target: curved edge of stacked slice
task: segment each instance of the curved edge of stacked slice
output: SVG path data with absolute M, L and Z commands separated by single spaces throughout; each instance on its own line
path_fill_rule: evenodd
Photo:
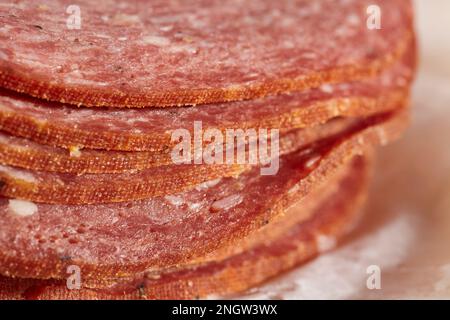
M 370 156 L 354 158 L 333 180 L 333 184 L 314 192 L 300 203 L 292 207 L 284 214 L 288 217 L 274 222 L 277 232 L 273 232 L 266 226 L 241 244 L 237 244 L 233 249 L 233 253 L 226 256 L 216 253 L 220 258 L 209 257 L 209 261 L 193 263 L 176 267 L 154 271 L 129 279 L 121 279 L 105 288 L 94 288 L 84 287 L 78 290 L 68 290 L 65 281 L 25 279 L 0 277 L 0 299 L 178 299 L 184 299 L 223 295 L 243 291 L 301 263 L 326 250 L 332 249 L 339 237 L 346 233 L 358 217 L 358 210 L 364 202 L 370 169 Z

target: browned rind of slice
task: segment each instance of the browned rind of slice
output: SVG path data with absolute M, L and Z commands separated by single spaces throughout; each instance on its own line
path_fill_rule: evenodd
M 111 174 L 93 174 L 83 175 L 36 172 L 4 166 L 0 166 L 0 180 L 4 184 L 0 189 L 0 195 L 7 197 L 29 200 L 41 203 L 66 204 L 89 204 L 119 202 L 143 199 L 150 197 L 174 194 L 191 189 L 201 183 L 219 178 L 237 176 L 251 167 L 247 164 L 236 164 L 230 165 L 224 164 L 222 165 L 172 165 L 153 168 L 135 173 Z M 379 121 L 380 115 L 365 119 L 358 119 L 343 127 L 336 135 L 354 134 L 364 126 L 371 126 L 373 121 Z M 281 155 L 293 150 L 301 148 L 301 139 L 297 140 L 299 144 L 293 148 L 292 144 L 295 139 L 295 135 L 302 135 L 301 131 L 281 140 Z M 320 133 L 310 135 L 318 137 Z M 401 110 L 397 113 L 406 112 Z M 404 131 L 399 128 L 399 132 Z
M 275 128 L 285 130 L 312 127 L 326 122 L 335 117 L 361 117 L 389 111 L 400 105 L 405 104 L 409 97 L 409 86 L 414 75 L 416 50 L 411 42 L 406 53 L 394 66 L 377 77 L 354 82 L 336 84 L 289 94 L 285 94 L 252 100 L 207 105 L 200 107 L 153 109 L 80 108 L 58 103 L 51 103 L 2 90 L 0 94 L 0 129 L 11 135 L 25 138 L 41 144 L 65 148 L 70 150 L 101 149 L 124 151 L 148 151 L 140 156 L 143 162 L 146 158 L 149 163 L 163 164 L 167 157 L 168 150 L 172 150 L 175 143 L 172 139 L 171 133 L 178 129 L 184 129 L 194 136 L 193 121 L 201 121 L 203 130 L 214 128 L 223 132 L 228 129 L 242 129 Z M 117 162 L 101 162 L 101 158 L 91 160 L 94 168 L 104 166 L 106 170 L 119 170 L 127 167 L 126 161 L 133 157 L 111 159 Z M 26 151 L 10 146 L 8 150 L 8 156 L 18 157 Z M 6 141 L 0 137 L 0 143 L 4 144 Z M 66 167 L 76 160 L 70 160 Z
M 340 173 L 327 184 L 312 193 L 302 201 L 292 207 L 279 219 L 267 225 L 237 245 L 237 250 L 234 245 L 229 249 L 210 254 L 209 259 L 165 270 L 155 271 L 128 282 L 121 281 L 107 288 L 89 288 L 83 287 L 79 290 L 68 290 L 64 281 L 58 280 L 41 280 L 0 277 L 0 299 L 186 299 L 224 296 L 237 293 L 255 286 L 298 265 L 331 248 L 323 246 L 324 238 L 334 243 L 354 224 L 360 207 L 364 201 L 369 174 L 369 158 L 356 158 L 342 169 Z
M 391 110 L 409 100 L 409 88 L 403 86 L 384 90 L 377 83 L 368 89 L 354 90 L 354 96 L 340 96 L 336 93 L 299 93 L 300 97 L 270 97 L 271 101 L 260 100 L 256 102 L 252 101 L 237 102 L 231 107 L 226 104 L 216 106 L 212 105 L 204 106 L 207 117 L 193 107 L 188 111 L 183 110 L 175 111 L 164 110 L 143 115 L 130 113 L 144 112 L 148 113 L 153 110 L 135 110 L 125 114 L 124 111 L 115 111 L 116 115 L 107 110 L 75 109 L 66 114 L 67 106 L 46 106 L 40 101 L 13 95 L 0 95 L 0 129 L 12 135 L 29 139 L 41 144 L 71 149 L 100 149 L 124 151 L 149 151 L 149 155 L 155 157 L 172 149 L 175 144 L 172 140 L 171 131 L 178 129 L 186 129 L 193 135 L 193 121 L 202 121 L 203 129 L 214 128 L 225 132 L 226 129 L 269 128 L 279 128 L 285 130 L 310 127 L 324 123 L 337 116 L 352 117 L 368 116 Z M 190 115 L 177 117 L 178 112 Z M 125 119 L 133 120 L 137 120 L 130 125 Z M 117 128 L 111 129 L 113 123 L 118 123 Z M 210 113 L 217 114 L 216 118 L 209 116 Z M 162 113 L 168 113 L 163 116 L 154 116 Z M 144 123 L 139 127 L 133 123 Z M 140 132 L 133 132 L 138 128 Z M 244 113 L 245 119 L 241 118 Z
M 170 153 L 174 146 L 169 132 L 182 128 L 188 130 L 193 137 L 193 121 L 202 121 L 202 129 L 214 128 L 223 131 L 230 129 L 264 129 L 279 128 L 281 133 L 301 128 L 296 139 L 307 140 L 315 136 L 323 136 L 322 131 L 328 132 L 330 120 L 336 117 L 354 118 L 369 117 L 375 114 L 391 111 L 408 103 L 409 97 L 408 87 L 413 75 L 415 50 L 413 46 L 407 57 L 392 70 L 387 71 L 379 78 L 362 83 L 341 84 L 336 86 L 288 95 L 222 105 L 209 105 L 200 109 L 192 108 L 153 110 L 124 110 L 76 109 L 62 105 L 52 107 L 32 99 L 7 94 L 0 97 L 0 127 L 7 131 L 0 133 L 0 163 L 32 170 L 80 174 L 93 173 L 121 173 L 172 164 Z M 88 148 L 100 148 L 124 150 L 136 150 L 141 152 L 94 150 Z M 50 147 L 54 145 L 65 148 Z
M 0 132 L 0 164 L 38 171 L 58 172 L 62 173 L 83 174 L 122 173 L 137 171 L 173 164 L 170 149 L 163 153 L 146 151 L 138 152 L 112 151 L 87 149 L 70 151 L 60 148 L 42 145 L 26 139 L 13 136 Z M 280 133 L 280 151 L 282 155 L 318 140 L 335 134 L 354 123 L 359 118 L 339 118 L 331 120 L 326 123 L 302 129 L 295 129 Z M 210 165 L 210 170 L 214 172 L 214 167 Z
M 43 172 L 37 172 L 0 165 L 0 181 L 4 182 L 0 193 L 6 196 L 17 198 L 22 198 L 39 202 L 56 203 L 95 203 L 138 199 L 142 197 L 158 196 L 177 193 L 191 188 L 202 183 L 224 177 L 237 176 L 244 171 L 249 169 L 250 165 L 243 164 L 223 165 L 171 165 L 158 167 L 136 172 L 129 172 L 118 174 L 94 174 L 80 175 L 78 171 L 73 174 L 63 174 Z M 362 119 L 336 119 L 324 125 L 302 130 L 295 130 L 283 134 L 280 140 L 280 156 L 306 146 L 314 142 L 349 130 L 357 125 Z M 34 163 L 43 163 L 38 159 L 47 159 L 53 155 L 47 152 L 50 148 L 35 146 L 29 149 L 25 154 L 39 154 L 32 158 Z M 89 152 L 96 154 L 100 154 L 108 161 L 107 154 L 111 152 L 114 159 L 114 152 L 94 151 Z M 140 157 L 139 153 L 128 153 L 128 157 Z M 115 152 L 121 156 L 122 152 Z M 71 159 L 69 155 L 65 157 Z M 26 146 L 29 144 L 21 143 Z
M 257 167 L 234 178 L 224 179 L 206 190 L 193 190 L 177 195 L 176 199 L 156 198 L 134 202 L 81 206 L 37 204 L 33 216 L 22 217 L 13 215 L 6 199 L 0 199 L 0 216 L 2 227 L 0 234 L 0 274 L 25 278 L 65 278 L 67 265 L 78 265 L 83 271 L 83 278 L 86 283 L 104 281 L 108 284 L 108 279 L 127 278 L 146 270 L 153 270 L 188 262 L 248 236 L 284 212 L 293 202 L 303 198 L 327 181 L 342 165 L 347 163 L 356 155 L 363 154 L 378 144 L 386 143 L 399 135 L 407 122 L 408 114 L 405 110 L 399 113 L 384 115 L 365 124 L 351 134 L 339 135 L 314 144 L 310 147 L 281 157 L 280 170 L 276 176 L 260 176 Z M 32 227 L 33 223 L 39 223 L 39 230 Z M 10 242 L 12 236 L 16 241 Z

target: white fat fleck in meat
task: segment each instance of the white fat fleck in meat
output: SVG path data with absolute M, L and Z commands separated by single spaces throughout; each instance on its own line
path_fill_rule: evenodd
M 295 43 L 289 40 L 285 40 L 284 42 L 283 40 L 283 47 L 286 48 L 295 48 Z
M 235 194 L 215 201 L 211 206 L 211 211 L 213 212 L 217 212 L 223 210 L 227 210 L 232 208 L 240 204 L 243 200 L 243 196 L 240 194 Z
M 381 127 L 378 127 L 376 130 L 381 145 L 384 146 L 388 144 L 389 140 L 387 137 L 387 135 L 385 129 Z
M 165 37 L 150 35 L 148 35 L 141 38 L 140 43 L 146 45 L 150 44 L 155 46 L 160 47 L 168 46 L 170 43 L 170 39 L 169 39 Z
M 359 145 L 363 145 L 365 144 L 365 140 L 364 136 L 360 135 L 357 139 L 357 141 Z
M 192 202 L 188 203 L 188 205 L 189 209 L 193 211 L 197 211 L 201 206 L 201 203 L 195 202 Z
M 171 31 L 173 29 L 173 25 L 169 25 L 165 26 L 161 26 L 160 29 L 161 31 L 166 32 Z
M 11 199 L 9 201 L 9 210 L 12 214 L 24 217 L 33 215 L 34 214 L 38 211 L 38 208 L 36 204 L 32 202 L 23 200 Z
M 311 51 L 312 52 L 304 52 L 299 56 L 303 59 L 308 59 L 313 60 L 318 58 L 318 55 L 315 53 Z
M 352 35 L 353 33 L 351 29 L 349 29 L 349 27 L 345 25 L 342 26 L 335 29 L 334 34 L 338 37 L 348 37 Z
M 294 18 L 290 17 L 285 17 L 280 19 L 280 23 L 283 28 L 290 28 L 295 25 L 296 21 Z M 274 17 L 277 18 L 278 20 L 278 17 Z
M 157 273 L 147 273 L 145 276 L 147 279 L 156 280 L 160 279 L 161 277 L 161 275 Z
M 33 55 L 23 54 L 16 54 L 15 57 L 16 61 L 17 61 L 22 64 L 32 66 L 36 68 L 47 68 L 45 69 L 51 68 L 51 67 L 48 61 L 39 61 L 37 57 Z M 35 37 L 34 40 L 36 40 Z
M 341 115 L 340 107 L 337 101 L 330 101 L 330 102 L 327 108 L 329 110 L 331 118 L 332 117 L 336 117 Z M 345 98 L 341 100 L 341 103 L 346 103 L 346 102 Z
M 298 153 L 298 156 L 305 156 L 313 152 L 313 149 L 311 148 L 306 148 L 302 150 Z
M 101 82 L 84 79 L 82 73 L 77 70 L 73 71 L 64 78 L 65 83 L 68 84 L 88 85 L 88 86 L 92 85 L 92 86 L 96 85 L 97 86 L 106 86 L 109 84 L 106 82 Z
M 320 90 L 323 92 L 328 93 L 333 93 L 334 89 L 332 85 L 328 84 L 323 84 L 325 85 L 320 86 Z
M 297 193 L 300 189 L 300 185 L 298 184 L 296 184 L 288 190 L 289 195 L 290 194 L 294 194 Z
M 170 46 L 167 51 L 171 52 L 169 53 L 174 53 L 185 52 L 190 54 L 194 54 L 198 53 L 198 49 L 195 47 L 191 45 L 177 45 L 175 46 Z
M 316 235 L 315 239 L 318 251 L 321 253 L 323 253 L 331 250 L 336 247 L 337 242 L 335 238 L 327 235 L 319 234 L 320 235 Z
M 348 83 L 342 83 L 338 84 L 335 84 L 334 86 L 341 91 L 347 91 L 351 89 L 351 85 Z
M 38 7 L 38 9 L 42 11 L 46 11 L 50 9 L 47 5 L 43 4 L 39 4 Z
M 305 167 L 309 169 L 311 169 L 321 158 L 322 157 L 318 155 L 314 155 L 305 162 Z
M 5 26 L 4 24 L 1 28 L 0 26 L 0 33 L 7 34 L 9 33 L 12 28 L 10 25 L 5 24 Z
M 11 167 L 0 165 L 0 172 L 6 173 L 9 176 L 16 179 L 25 181 L 26 182 L 33 183 L 37 182 L 36 178 L 30 173 L 23 171 L 15 169 Z
M 207 22 L 203 21 L 204 20 L 199 19 L 199 17 L 195 15 L 187 15 L 186 17 L 189 22 L 190 26 L 194 29 L 200 30 L 206 27 L 207 26 Z
M 195 185 L 195 189 L 198 191 L 206 190 L 207 189 L 213 187 L 218 184 L 221 180 L 221 178 L 217 178 L 219 179 L 210 180 L 197 185 L 196 187 Z
M 180 196 L 171 195 L 167 195 L 163 198 L 171 204 L 175 206 L 179 206 L 185 203 L 182 197 Z
M 357 14 L 353 13 L 349 15 L 348 15 L 346 19 L 349 25 L 356 26 L 357 26 L 361 23 L 361 19 L 360 18 Z
M 75 146 L 71 146 L 69 149 L 70 157 L 74 157 L 77 158 L 81 156 L 81 152 L 79 147 Z
M 99 33 L 95 34 L 96 37 L 102 39 L 111 39 L 112 37 L 106 34 L 102 34 Z
M 121 14 L 116 14 L 112 19 L 112 23 L 115 25 L 131 25 L 140 23 L 141 20 L 140 20 L 139 16 L 135 15 Z

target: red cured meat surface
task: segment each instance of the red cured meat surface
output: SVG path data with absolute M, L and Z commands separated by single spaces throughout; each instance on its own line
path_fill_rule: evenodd
M 238 0 L 136 1 L 77 1 L 81 15 L 80 29 L 68 29 L 67 22 L 69 15 L 65 12 L 73 2 L 69 0 L 39 2 L 19 0 L 3 2 L 0 8 L 0 86 L 50 100 L 93 106 L 133 107 L 186 105 L 239 100 L 304 89 L 328 82 L 340 82 L 377 73 L 402 55 L 412 34 L 412 11 L 410 1 L 400 0 L 316 0 L 244 1 Z M 373 30 L 367 27 L 368 6 L 378 5 L 381 15 L 381 28 Z
M 85 279 L 104 277 L 128 276 L 147 269 L 158 268 L 182 262 L 204 254 L 243 237 L 262 226 L 279 214 L 288 206 L 328 179 L 338 168 L 356 155 L 371 149 L 372 145 L 386 142 L 397 135 L 405 122 L 401 116 L 388 116 L 351 134 L 340 135 L 325 140 L 312 146 L 281 158 L 279 172 L 273 176 L 261 176 L 257 167 L 235 178 L 226 178 L 214 185 L 210 185 L 203 189 L 195 189 L 179 195 L 177 199 L 157 198 L 133 202 L 98 205 L 73 206 L 37 204 L 32 215 L 22 216 L 15 211 L 10 200 L 2 198 L 0 208 L 0 274 L 24 277 L 49 278 L 62 278 L 66 276 L 66 265 L 76 264 L 83 268 Z
M 0 276 L 0 299 L 184 299 L 201 298 L 235 293 L 256 285 L 313 257 L 322 252 L 320 241 L 324 237 L 335 240 L 347 232 L 357 216 L 357 210 L 365 198 L 369 166 L 366 159 L 357 158 L 344 169 L 344 174 L 329 185 L 320 190 L 315 191 L 306 199 L 297 204 L 286 212 L 288 219 L 298 220 L 286 224 L 283 218 L 274 223 L 284 230 L 281 235 L 271 235 L 272 223 L 265 226 L 263 232 L 256 232 L 257 238 L 269 234 L 270 241 L 257 242 L 242 252 L 236 252 L 221 259 L 138 275 L 131 280 L 121 280 L 106 287 L 89 288 L 83 281 L 81 290 L 68 290 L 64 280 L 15 279 Z M 304 218 L 297 218 L 298 214 Z
M 229 128 L 266 128 L 271 127 L 283 129 L 300 128 L 322 123 L 336 116 L 363 116 L 388 110 L 408 99 L 409 85 L 412 79 L 415 66 L 415 47 L 410 45 L 410 52 L 391 69 L 377 77 L 363 81 L 322 86 L 316 89 L 247 101 L 205 105 L 201 107 L 192 107 L 157 109 L 131 109 L 123 110 L 107 108 L 79 108 L 57 103 L 48 103 L 6 91 L 1 91 L 0 100 L 0 129 L 12 134 L 34 140 L 40 143 L 63 147 L 79 146 L 87 148 L 142 151 L 147 150 L 161 151 L 171 147 L 171 130 L 182 129 L 193 131 L 194 121 L 201 121 L 203 129 L 212 128 L 222 129 Z

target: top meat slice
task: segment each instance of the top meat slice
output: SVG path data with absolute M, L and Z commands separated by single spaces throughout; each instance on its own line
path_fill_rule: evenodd
M 21 0 L 0 3 L 0 86 L 41 98 L 77 105 L 123 107 L 178 106 L 252 99 L 278 93 L 298 91 L 328 83 L 348 81 L 376 75 L 402 56 L 412 35 L 412 13 L 410 0 L 358 0 L 336 1 L 332 0 L 260 1 L 221 0 L 157 1 L 86 1 L 53 0 L 40 4 L 30 0 Z

